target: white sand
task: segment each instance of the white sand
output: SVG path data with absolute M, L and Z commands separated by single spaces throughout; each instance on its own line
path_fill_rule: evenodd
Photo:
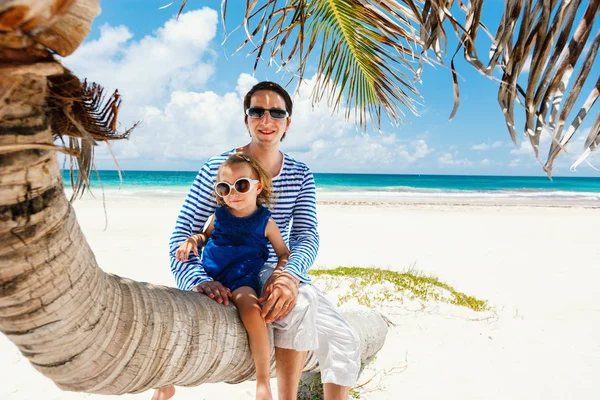
M 390 329 L 385 346 L 360 379 L 362 399 L 588 399 L 597 396 L 595 381 L 600 372 L 600 295 L 597 286 L 600 279 L 600 247 L 598 243 L 599 210 L 580 207 L 569 208 L 493 206 L 408 205 L 353 206 L 319 205 L 321 248 L 316 265 L 330 267 L 345 265 L 387 268 L 398 271 L 410 268 L 433 275 L 467 294 L 488 300 L 494 311 L 478 313 L 459 307 L 433 303 L 396 302 L 381 308 L 397 326 Z M 104 215 L 101 201 L 86 200 L 75 203 L 79 220 L 102 269 L 138 280 L 167 285 L 174 285 L 168 266 L 167 243 L 182 199 L 153 197 L 120 199 L 108 197 L 108 229 L 104 231 Z M 35 371 L 4 336 L 0 334 L 0 399 L 105 399 L 105 396 L 62 392 L 50 381 Z M 253 398 L 253 382 L 236 385 L 214 384 L 179 389 L 175 399 Z M 149 393 L 123 396 L 127 399 L 150 399 Z

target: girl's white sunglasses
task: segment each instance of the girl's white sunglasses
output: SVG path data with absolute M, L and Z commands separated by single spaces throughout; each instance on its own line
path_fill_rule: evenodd
M 215 184 L 215 190 L 217 194 L 221 197 L 226 197 L 231 194 L 231 192 L 234 188 L 237 193 L 242 194 L 248 193 L 252 187 L 256 185 L 260 181 L 249 178 L 243 177 L 238 179 L 237 179 L 233 185 L 231 185 L 227 182 L 222 181 Z

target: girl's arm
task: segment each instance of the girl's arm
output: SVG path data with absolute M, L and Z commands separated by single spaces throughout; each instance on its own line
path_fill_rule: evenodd
M 178 248 L 175 253 L 175 257 L 177 261 L 184 262 L 188 260 L 190 253 L 192 253 L 196 256 L 199 256 L 198 248 L 205 246 L 209 238 L 212 234 L 214 227 L 214 215 L 209 218 L 209 224 L 205 231 L 201 233 L 192 235 L 185 240 Z
M 265 235 L 272 245 L 274 250 L 278 257 L 278 262 L 276 267 L 276 271 L 282 271 L 287 264 L 290 252 L 286 245 L 284 241 L 277 225 L 273 218 L 269 218 L 266 228 Z
M 193 235 L 187 240 L 191 239 L 195 240 L 197 244 L 197 248 L 196 249 L 205 245 L 210 237 L 211 237 L 214 229 L 214 214 L 209 217 L 208 224 L 206 228 L 202 233 Z M 195 254 L 198 255 L 197 251 Z

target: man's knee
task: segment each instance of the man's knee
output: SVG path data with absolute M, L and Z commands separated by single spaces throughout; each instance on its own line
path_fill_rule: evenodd
M 350 364 L 356 363 L 360 364 L 360 338 L 356 332 L 347 322 L 343 324 L 340 324 L 337 335 L 331 338 L 332 346 L 337 348 L 333 351 L 338 353 L 343 358 L 347 358 Z

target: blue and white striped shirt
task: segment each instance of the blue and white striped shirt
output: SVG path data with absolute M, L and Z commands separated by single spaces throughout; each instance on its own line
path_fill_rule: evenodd
M 307 271 L 312 265 L 318 252 L 319 242 L 317 227 L 316 202 L 316 190 L 313 174 L 306 165 L 284 154 L 281 172 L 272 179 L 273 187 L 272 216 L 279 228 L 283 238 L 291 252 L 288 263 L 284 270 L 297 278 L 302 282 L 310 282 Z M 183 290 L 190 290 L 201 282 L 213 280 L 207 274 L 201 264 L 201 259 L 192 253 L 186 262 L 180 262 L 175 259 L 175 251 L 187 238 L 202 231 L 207 220 L 214 212 L 216 205 L 213 189 L 219 167 L 233 151 L 230 151 L 208 160 L 199 172 L 185 200 L 176 222 L 175 229 L 170 240 L 170 266 L 178 287 Z M 270 243 L 268 263 L 276 264 L 278 259 Z

